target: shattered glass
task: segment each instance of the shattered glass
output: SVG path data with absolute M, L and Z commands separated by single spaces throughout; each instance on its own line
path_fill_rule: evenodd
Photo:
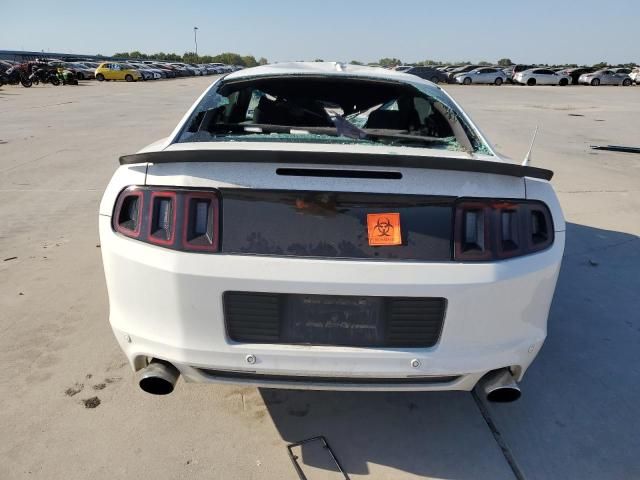
M 345 94 L 337 79 L 335 89 L 327 93 L 304 83 L 307 79 L 301 78 L 289 91 L 274 79 L 272 83 L 256 80 L 255 86 L 246 80 L 236 88 L 232 82 L 229 86 L 222 82 L 211 89 L 195 109 L 179 137 L 178 142 L 265 142 L 376 145 L 415 148 L 429 148 L 493 155 L 489 148 L 464 119 L 463 114 L 442 90 L 416 85 L 387 83 L 383 85 L 365 78 L 357 79 L 357 87 L 352 86 Z M 385 87 L 387 94 L 381 93 Z

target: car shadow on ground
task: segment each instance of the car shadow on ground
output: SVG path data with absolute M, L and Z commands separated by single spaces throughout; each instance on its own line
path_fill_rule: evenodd
M 637 461 L 633 455 L 640 449 L 640 424 L 635 406 L 640 403 L 640 370 L 638 366 L 638 345 L 640 338 L 640 243 L 635 235 L 568 223 L 565 257 L 550 316 L 549 340 L 523 383 L 523 399 L 511 405 L 490 405 L 490 412 L 526 478 L 597 478 L 589 475 L 589 468 L 599 468 L 600 478 L 608 477 L 612 467 L 623 478 L 631 473 Z M 413 475 L 452 479 L 513 478 L 511 471 L 470 394 L 463 392 L 439 393 L 390 393 L 293 391 L 260 389 L 263 400 L 280 435 L 285 442 L 292 443 L 318 435 L 325 435 L 348 474 L 368 474 L 373 464 L 389 467 Z M 305 467 L 333 470 L 327 455 L 311 447 L 302 447 L 300 461 Z M 582 459 L 589 466 L 577 477 L 561 469 L 568 456 L 576 461 L 587 451 L 592 458 Z M 594 423 L 594 416 L 604 408 L 610 413 Z M 622 462 L 615 467 L 610 466 L 612 457 Z M 580 416 L 575 410 L 575 404 L 583 410 Z
M 497 446 L 492 445 L 493 439 L 471 396 L 467 392 L 435 393 L 413 392 L 323 392 L 261 389 L 260 393 L 279 433 L 286 443 L 294 443 L 320 434 L 326 438 L 345 470 L 350 474 L 379 476 L 380 472 L 370 472 L 373 463 L 416 475 L 440 478 L 476 479 L 481 471 L 491 478 L 511 478 Z M 333 464 L 325 453 L 311 445 L 302 447 L 299 462 L 305 468 L 335 470 Z
M 514 404 L 487 404 L 491 415 L 527 479 L 581 478 L 579 479 L 640 478 L 640 416 L 637 411 L 640 400 L 640 236 L 568 223 L 565 255 L 550 315 L 548 337 L 542 350 L 522 382 L 523 397 Z

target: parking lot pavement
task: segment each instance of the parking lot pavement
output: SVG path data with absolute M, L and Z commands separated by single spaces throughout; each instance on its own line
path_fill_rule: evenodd
M 110 331 L 97 231 L 97 206 L 103 190 L 117 164 L 117 158 L 169 133 L 194 99 L 212 80 L 207 77 L 131 84 L 87 82 L 79 87 L 0 88 L 0 320 L 0 469 L 2 479 L 159 478 L 297 478 L 286 452 L 286 444 L 317 435 L 325 435 L 352 478 L 515 478 L 471 395 L 464 393 L 423 394 L 296 392 L 179 383 L 174 395 L 156 398 L 140 392 Z M 589 143 L 637 144 L 640 88 L 466 87 L 446 87 L 502 151 L 516 159 L 523 157 L 536 124 L 541 125 L 532 164 L 555 169 L 554 181 L 568 220 L 567 250 L 551 314 L 548 341 L 523 381 L 523 399 L 515 404 L 486 406 L 505 447 L 526 478 L 632 478 L 640 476 L 640 417 L 636 414 L 640 398 L 638 358 L 640 287 L 640 155 L 589 151 Z M 300 454 L 310 478 L 338 478 L 311 447 Z

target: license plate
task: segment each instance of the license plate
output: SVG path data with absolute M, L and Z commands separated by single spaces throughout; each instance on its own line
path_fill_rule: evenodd
M 378 297 L 337 296 L 315 295 L 288 295 L 284 303 L 281 336 L 283 343 L 326 345 L 371 346 L 382 344 L 384 340 L 383 299 Z

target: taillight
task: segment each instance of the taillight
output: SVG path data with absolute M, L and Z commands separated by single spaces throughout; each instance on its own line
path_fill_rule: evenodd
M 489 261 L 517 257 L 543 250 L 553 243 L 553 226 L 551 214 L 546 206 L 542 202 L 485 199 L 469 200 L 463 199 L 456 204 L 454 228 L 454 259 L 458 261 Z
M 117 200 L 112 218 L 113 230 L 127 236 L 145 242 L 176 250 L 202 252 L 217 252 L 219 244 L 219 198 L 217 192 L 210 190 L 162 188 L 158 187 L 129 187 L 121 192 Z

